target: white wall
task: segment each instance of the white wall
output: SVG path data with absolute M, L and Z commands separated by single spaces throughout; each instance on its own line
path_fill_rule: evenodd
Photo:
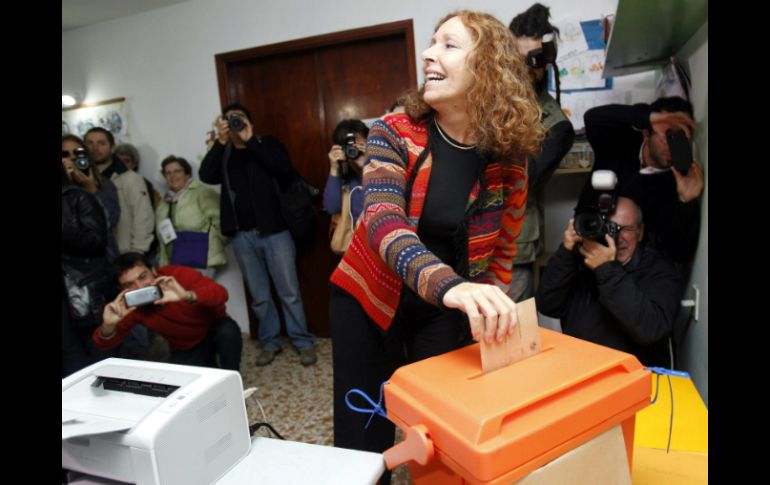
M 694 267 L 689 285 L 696 285 L 700 291 L 699 320 L 691 323 L 683 348 L 683 363 L 682 368 L 690 373 L 699 392 L 708 406 L 708 209 L 709 191 L 708 162 L 708 24 L 707 21 L 677 55 L 687 69 L 693 82 L 691 97 L 696 121 L 699 127 L 695 140 L 695 157 L 702 162 L 706 173 L 704 193 L 701 202 L 701 223 L 698 252 L 694 263 Z
M 415 47 L 417 52 L 418 78 L 422 81 L 419 53 L 427 46 L 437 20 L 455 8 L 467 8 L 485 11 L 495 15 L 507 25 L 514 15 L 528 8 L 533 2 L 529 0 L 456 1 L 452 0 L 392 0 L 386 3 L 361 0 L 337 0 L 331 3 L 312 0 L 284 0 L 280 2 L 237 0 L 191 0 L 187 2 L 62 33 L 62 91 L 83 93 L 86 103 L 125 96 L 128 108 L 127 120 L 131 142 L 139 149 L 142 160 L 140 172 L 162 192 L 167 188 L 159 173 L 160 160 L 171 153 L 187 158 L 194 166 L 195 171 L 205 152 L 204 138 L 220 108 L 214 58 L 216 54 L 312 36 L 412 18 L 414 22 Z M 593 19 L 615 12 L 618 0 L 587 0 L 580 2 L 561 0 L 542 3 L 550 6 L 553 21 L 571 17 Z M 230 292 L 228 310 L 246 332 L 248 324 L 240 273 L 230 251 L 230 264 L 217 278 Z M 557 202 L 548 212 L 558 212 L 548 219 L 560 227 L 562 215 L 575 198 L 564 201 Z M 621 88 L 636 81 L 619 78 L 614 86 Z M 369 59 L 357 59 L 365 67 Z

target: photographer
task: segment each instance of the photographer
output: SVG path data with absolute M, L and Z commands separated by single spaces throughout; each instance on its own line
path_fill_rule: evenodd
M 261 345 L 255 364 L 259 366 L 269 365 L 282 349 L 278 313 L 272 298 L 270 286 L 271 279 L 281 302 L 288 335 L 300 355 L 302 365 L 313 365 L 317 360 L 314 348 L 315 336 L 308 330 L 296 268 L 296 248 L 288 227 L 281 214 L 281 203 L 275 191 L 274 182 L 282 186 L 289 184 L 292 174 L 292 166 L 286 149 L 280 141 L 270 136 L 256 136 L 253 130 L 251 114 L 244 106 L 234 103 L 223 108 L 222 115 L 217 121 L 217 139 L 202 161 L 199 171 L 200 180 L 209 184 L 222 184 L 220 195 L 221 234 L 232 238 L 234 252 L 252 298 L 252 309 L 259 322 L 259 338 Z
M 662 254 L 642 242 L 645 227 L 642 221 L 642 212 L 633 200 L 619 196 L 614 212 L 610 215 L 602 233 L 601 242 L 582 237 L 575 231 L 574 218 L 569 221 L 562 244 L 553 255 L 543 273 L 536 295 L 536 306 L 541 313 L 561 320 L 562 330 L 566 334 L 633 354 L 646 366 L 669 366 L 668 338 L 671 334 L 683 282 L 672 261 Z M 609 233 L 616 233 L 615 239 Z
M 100 172 L 94 168 L 90 161 L 83 141 L 77 136 L 72 134 L 62 135 L 62 165 L 68 179 L 73 184 L 79 186 L 95 196 L 105 211 L 109 230 L 116 226 L 120 217 L 120 208 L 117 188 L 110 180 L 102 176 Z M 116 241 L 111 231 L 108 238 L 108 256 L 111 261 L 119 254 Z
M 545 225 L 543 211 L 544 194 L 546 185 L 557 168 L 559 163 L 571 148 L 575 137 L 574 128 L 562 110 L 560 104 L 548 92 L 548 70 L 553 69 L 555 74 L 558 70 L 555 64 L 557 54 L 556 37 L 559 33 L 559 29 L 549 23 L 550 12 L 548 7 L 536 3 L 523 12 L 515 16 L 508 27 L 514 35 L 516 49 L 525 61 L 542 113 L 541 121 L 548 131 L 540 152 L 528 159 L 528 195 L 524 220 L 517 242 L 517 249 L 513 264 L 512 279 L 508 294 L 514 301 L 521 301 L 534 296 L 534 263 L 544 250 Z M 557 75 L 556 84 L 558 93 L 559 87 Z
M 112 355 L 96 348 L 90 338 L 91 332 L 98 326 L 103 307 L 117 292 L 109 271 L 108 251 L 109 231 L 105 211 L 94 194 L 72 181 L 75 172 L 69 172 L 63 156 L 61 171 L 62 178 L 61 293 L 61 339 L 62 377 L 69 375 L 97 361 Z
M 135 326 L 141 324 L 167 339 L 171 354 L 170 361 L 177 364 L 214 367 L 217 354 L 222 368 L 239 371 L 242 346 L 242 337 L 238 325 L 227 315 L 225 304 L 229 296 L 225 288 L 191 268 L 180 266 L 165 266 L 155 269 L 145 255 L 138 253 L 125 253 L 115 261 L 114 268 L 121 291 L 115 299 L 104 308 L 101 325 L 93 331 L 93 340 L 97 347 L 103 350 L 111 349 L 121 344 Z M 157 286 L 162 293 L 161 298 L 142 306 L 127 306 L 125 296 L 127 292 L 149 287 Z
M 672 166 L 672 151 L 667 140 L 667 134 L 672 131 L 684 131 L 689 143 L 695 128 L 692 105 L 680 97 L 658 98 L 652 105 L 640 103 L 632 106 L 620 105 L 599 106 L 588 110 L 584 116 L 587 137 L 595 153 L 594 170 L 610 169 L 617 174 L 619 192 L 632 198 L 639 204 L 645 215 L 647 230 L 647 242 L 684 266 L 692 261 L 697 249 L 700 223 L 700 210 L 698 199 L 704 188 L 703 169 L 698 161 L 693 161 L 686 174 Z M 577 207 L 593 204 L 596 199 L 596 193 L 587 181 Z
M 323 196 L 323 208 L 330 214 L 336 214 L 340 213 L 342 206 L 343 185 L 348 184 L 348 193 L 351 198 L 350 205 L 354 223 L 358 219 L 363 207 L 362 173 L 364 163 L 366 159 L 365 146 L 369 130 L 362 121 L 355 119 L 347 119 L 340 122 L 336 127 L 332 135 L 334 143 L 328 154 L 330 165 L 330 170 Z

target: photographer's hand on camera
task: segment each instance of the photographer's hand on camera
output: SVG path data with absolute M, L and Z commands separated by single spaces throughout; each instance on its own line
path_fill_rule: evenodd
M 341 164 L 347 163 L 345 155 L 343 151 L 342 146 L 334 144 L 331 148 L 328 154 L 330 165 L 330 176 L 338 177 L 342 175 L 340 172 Z
M 93 175 L 90 170 L 88 175 L 76 167 L 73 161 L 65 159 L 62 162 L 69 180 L 91 193 L 97 192 L 98 188 L 94 179 Z
M 569 251 L 573 251 L 577 244 L 578 248 L 584 239 L 576 233 L 574 226 L 574 218 L 571 218 L 568 223 L 568 226 L 564 233 L 563 242 L 564 247 Z
M 194 303 L 196 300 L 195 292 L 187 290 L 172 276 L 161 276 L 156 278 L 153 284 L 158 286 L 162 291 L 163 297 L 153 303 L 156 304 L 160 304 L 176 302 L 185 302 Z
M 127 289 L 119 293 L 115 300 L 105 306 L 103 313 L 103 322 L 100 331 L 103 338 L 109 338 L 115 333 L 115 329 L 118 323 L 130 313 L 134 311 L 137 307 L 127 307 L 125 303 L 124 294 L 131 290 Z
M 692 165 L 685 176 L 675 168 L 671 168 L 676 181 L 676 187 L 679 200 L 683 203 L 687 203 L 697 198 L 703 190 L 704 186 L 703 172 L 700 163 L 694 159 Z
M 230 142 L 230 129 L 228 123 L 226 119 L 220 116 L 217 120 L 216 124 L 217 136 L 219 142 L 223 145 L 225 145 Z
M 599 266 L 605 263 L 616 260 L 617 250 L 614 239 L 605 233 L 606 246 L 596 241 L 590 240 L 584 240 L 578 251 L 585 258 L 584 263 L 589 269 L 594 270 Z

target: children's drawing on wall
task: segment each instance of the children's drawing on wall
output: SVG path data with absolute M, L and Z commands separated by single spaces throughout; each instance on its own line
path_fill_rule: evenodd
M 583 116 L 584 112 L 594 106 L 616 102 L 624 103 L 625 95 L 612 90 L 612 79 L 602 78 L 606 58 L 601 19 L 583 21 L 572 19 L 564 19 L 555 23 L 560 30 L 559 44 L 557 61 L 561 91 L 561 106 L 577 131 L 584 127 Z M 553 76 L 549 77 L 549 91 L 555 91 Z
M 73 133 L 83 138 L 86 132 L 90 129 L 97 126 L 107 129 L 115 136 L 116 144 L 130 141 L 126 116 L 127 106 L 123 97 L 86 106 L 67 108 L 62 110 L 62 134 Z

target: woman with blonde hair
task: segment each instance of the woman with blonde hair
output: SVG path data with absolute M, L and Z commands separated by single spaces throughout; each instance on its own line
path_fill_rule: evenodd
M 517 324 L 515 305 L 506 295 L 527 195 L 526 158 L 538 150 L 544 135 L 539 108 L 525 66 L 517 52 L 509 29 L 489 14 L 460 10 L 444 17 L 438 24 L 429 46 L 422 54 L 425 85 L 405 98 L 406 114 L 390 114 L 375 122 L 369 133 L 363 179 L 364 197 L 363 221 L 357 228 L 348 250 L 331 278 L 331 316 L 333 345 L 335 446 L 381 452 L 393 444 L 394 428 L 387 420 L 376 418 L 365 428 L 369 416 L 354 413 L 345 406 L 345 392 L 355 387 L 376 398 L 382 385 L 399 365 L 444 353 L 471 343 L 471 338 L 501 341 Z

